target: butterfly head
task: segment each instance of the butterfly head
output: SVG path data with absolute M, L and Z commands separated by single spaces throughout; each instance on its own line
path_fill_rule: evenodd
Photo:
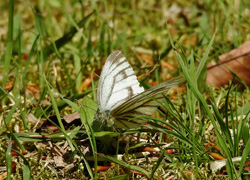
M 110 110 L 101 111 L 99 108 L 92 123 L 92 126 L 95 131 L 99 131 L 103 130 L 107 128 L 110 129 L 108 128 L 113 128 L 114 124 L 114 119 L 111 115 L 110 112 L 111 114 Z

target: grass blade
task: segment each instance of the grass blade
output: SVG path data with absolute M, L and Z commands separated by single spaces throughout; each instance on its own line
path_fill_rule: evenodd
M 9 141 L 6 153 L 6 161 L 7 175 L 7 180 L 11 180 L 11 166 L 12 160 L 11 149 L 12 145 L 11 138 L 10 136 Z
M 63 46 L 68 42 L 70 41 L 77 31 L 77 29 L 78 28 L 74 27 L 70 29 L 69 32 L 68 32 L 61 38 L 55 41 L 55 47 L 56 45 L 57 49 L 59 49 Z M 54 49 L 53 44 L 49 45 L 44 48 L 44 56 L 46 57 L 52 53 L 53 53 Z M 92 12 L 81 20 L 78 24 L 78 27 L 83 27 L 84 25 L 87 21 L 95 12 L 94 10 L 93 12 Z
M 27 160 L 23 155 L 21 155 L 23 154 L 13 149 L 13 151 L 17 153 L 23 160 L 24 164 L 23 165 L 23 179 L 26 180 L 30 180 L 31 178 L 31 169 L 29 164 Z M 11 133 L 11 137 L 13 137 L 13 133 Z
M 9 74 L 10 67 L 12 55 L 13 45 L 13 28 L 14 18 L 13 20 L 14 12 L 14 0 L 10 0 L 9 3 L 9 17 L 8 34 L 7 47 L 6 49 L 4 65 L 4 73 L 3 78 L 2 85 L 4 88 Z
M 99 156 L 111 162 L 113 162 L 122 166 L 129 169 L 129 170 L 133 170 L 144 174 L 148 177 L 150 176 L 148 172 L 142 168 L 141 168 L 137 166 L 126 164 L 125 162 L 118 160 L 117 159 L 110 156 L 106 156 L 102 154 L 98 153 L 98 157 Z
M 53 106 L 51 105 L 48 106 L 43 109 L 45 110 L 39 109 L 33 114 L 37 117 L 41 117 L 43 115 L 43 111 L 47 112 L 46 113 L 46 114 L 50 114 L 52 112 L 53 108 Z M 68 98 L 68 100 L 73 101 L 77 100 L 83 97 L 93 91 L 88 91 L 83 93 L 75 95 L 74 95 Z M 59 110 L 60 110 L 66 107 L 68 104 L 66 100 L 66 99 L 62 100 L 61 100 L 57 102 L 56 103 L 56 104 Z
M 4 118 L 4 122 L 0 130 L 0 135 L 3 133 L 6 128 L 12 117 L 12 116 L 18 107 L 20 103 L 21 100 L 19 98 L 15 103 L 14 107 L 13 105 L 12 107 L 8 114 L 6 118 Z
M 184 63 L 181 56 L 180 55 L 177 51 L 174 45 L 173 40 L 169 31 L 168 26 L 167 27 L 168 33 L 170 37 L 170 41 L 173 49 L 174 49 L 177 59 L 183 71 L 183 73 L 193 93 L 197 99 L 202 104 L 204 112 L 205 112 L 212 123 L 216 132 L 217 137 L 219 142 L 218 144 L 219 144 L 223 154 L 224 152 L 225 154 L 225 155 L 228 160 L 229 166 L 228 167 L 232 168 L 236 176 L 238 174 L 234 166 L 232 161 L 232 157 L 230 152 L 227 146 L 226 140 L 224 138 L 220 133 L 220 130 L 218 125 L 211 111 L 210 110 L 208 105 L 203 97 L 193 82 L 190 76 L 188 68 Z
M 95 180 L 97 179 L 97 157 L 96 152 L 97 154 L 97 149 L 95 137 L 95 134 L 91 126 L 89 125 L 88 120 L 89 118 L 83 108 L 81 108 L 80 111 L 80 115 L 81 119 L 84 124 L 86 131 L 87 134 L 89 138 L 90 144 L 92 148 L 94 160 L 94 164 L 95 174 L 94 176 Z
M 248 142 L 246 144 L 242 154 L 242 158 L 240 164 L 239 170 L 239 174 L 241 174 L 247 158 L 248 158 L 250 151 L 250 139 L 248 139 Z

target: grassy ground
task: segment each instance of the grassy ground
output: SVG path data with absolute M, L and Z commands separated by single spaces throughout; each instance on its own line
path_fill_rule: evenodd
M 250 149 L 249 130 L 250 96 L 248 87 L 243 88 L 232 83 L 223 87 L 211 87 L 206 84 L 207 63 L 217 63 L 219 56 L 232 50 L 250 39 L 250 4 L 247 0 L 223 1 L 186 1 L 178 0 L 173 2 L 161 1 L 76 1 L 72 0 L 34 1 L 9 1 L 0 1 L 0 80 L 1 84 L 0 89 L 0 179 L 131 179 L 249 179 L 249 153 Z M 166 102 L 149 120 L 157 129 L 140 129 L 117 132 L 102 132 L 94 133 L 90 125 L 97 109 L 96 98 L 96 88 L 101 70 L 107 56 L 116 49 L 121 50 L 132 66 L 141 84 L 145 89 L 182 74 L 185 80 L 166 97 Z M 213 171 L 214 163 L 218 160 L 227 159 L 226 165 Z M 78 117 L 72 117 L 74 112 L 79 112 Z M 70 119 L 74 122 L 67 122 L 67 114 Z M 235 157 L 241 158 L 233 163 Z M 153 69 L 152 73 L 148 74 Z

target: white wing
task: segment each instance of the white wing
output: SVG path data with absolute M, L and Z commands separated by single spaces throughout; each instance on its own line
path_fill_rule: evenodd
M 143 118 L 143 116 L 151 116 L 152 113 L 156 111 L 156 109 L 161 105 L 156 101 L 163 102 L 165 101 L 164 95 L 167 95 L 168 91 L 174 86 L 177 85 L 182 78 L 182 76 L 176 78 L 174 78 L 151 88 L 131 98 L 122 104 L 111 112 L 111 116 L 114 117 L 115 121 L 115 126 L 118 128 L 128 129 L 135 128 L 139 127 L 146 123 L 148 120 Z
M 144 88 L 139 86 L 139 83 L 130 64 L 128 62 L 125 57 L 121 52 L 117 50 L 110 54 L 107 59 L 103 68 L 99 81 L 97 91 L 97 99 L 100 112 L 111 111 L 128 100 L 132 97 L 144 91 Z

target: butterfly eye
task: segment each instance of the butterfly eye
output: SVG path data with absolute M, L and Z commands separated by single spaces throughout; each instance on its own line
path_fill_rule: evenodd
M 106 110 L 105 112 L 106 116 L 109 116 L 110 112 L 110 110 Z

